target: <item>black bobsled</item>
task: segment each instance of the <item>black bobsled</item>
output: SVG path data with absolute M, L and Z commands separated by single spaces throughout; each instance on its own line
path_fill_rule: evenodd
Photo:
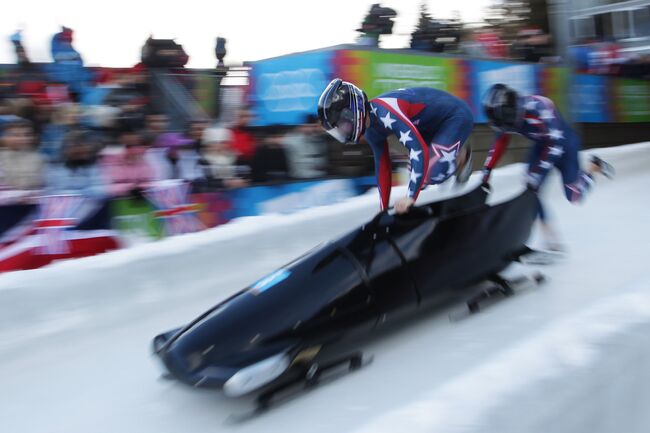
M 414 208 L 408 214 L 400 216 L 382 212 L 371 221 L 336 240 L 315 249 L 220 303 L 185 326 L 156 336 L 153 342 L 154 353 L 162 360 L 170 376 L 193 386 L 220 387 L 229 397 L 270 389 L 305 376 L 314 365 L 325 365 L 350 350 L 350 342 L 400 316 L 411 314 L 422 306 L 447 302 L 461 290 L 504 269 L 526 245 L 537 210 L 536 196 L 528 191 L 509 201 L 493 206 L 485 204 L 486 194 L 480 187 L 464 195 Z

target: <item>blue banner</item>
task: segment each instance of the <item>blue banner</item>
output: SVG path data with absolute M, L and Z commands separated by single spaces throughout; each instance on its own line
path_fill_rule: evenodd
M 228 195 L 231 205 L 228 215 L 228 219 L 244 216 L 250 216 L 274 213 L 289 213 L 316 206 L 330 205 L 362 193 L 375 184 L 374 175 L 362 178 L 321 180 L 272 185 L 256 186 L 229 191 Z
M 573 119 L 577 122 L 609 122 L 613 120 L 610 111 L 608 102 L 610 97 L 608 78 L 603 76 L 577 74 L 572 76 L 572 83 L 570 93 L 569 104 Z
M 319 96 L 333 76 L 333 51 L 291 55 L 255 62 L 251 70 L 252 88 L 251 98 L 254 105 L 255 118 L 254 125 L 261 126 L 276 124 L 294 125 L 303 123 L 307 114 L 316 114 L 317 104 Z
M 538 90 L 537 75 L 537 65 L 531 64 L 516 63 L 499 61 L 489 61 L 478 60 L 470 62 L 470 82 L 473 89 L 472 96 L 472 107 L 474 108 L 475 122 L 484 124 L 487 120 L 482 110 L 480 109 L 483 96 L 492 85 L 499 83 L 503 83 L 517 90 L 523 94 L 536 94 Z

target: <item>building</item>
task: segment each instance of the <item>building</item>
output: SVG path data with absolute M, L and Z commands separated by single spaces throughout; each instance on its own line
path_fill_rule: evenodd
M 566 9 L 569 15 L 571 38 L 574 43 L 587 40 L 610 41 L 615 41 L 622 47 L 620 51 L 643 55 L 650 54 L 650 0 L 569 0 L 566 4 Z

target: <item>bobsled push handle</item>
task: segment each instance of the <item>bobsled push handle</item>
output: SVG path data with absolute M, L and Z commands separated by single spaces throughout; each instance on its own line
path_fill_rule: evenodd
M 382 220 L 385 216 L 389 216 L 394 218 L 397 216 L 405 217 L 412 216 L 430 216 L 433 214 L 433 210 L 428 206 L 413 206 L 405 213 L 401 215 L 398 215 L 393 207 L 391 206 L 377 213 L 373 219 L 369 222 L 368 226 L 375 228 L 380 224 Z

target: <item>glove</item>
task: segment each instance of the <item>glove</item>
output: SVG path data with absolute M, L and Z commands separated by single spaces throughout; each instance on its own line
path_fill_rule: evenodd
M 487 167 L 484 167 L 482 171 L 483 176 L 482 179 L 482 184 L 489 184 L 489 180 L 491 173 L 491 169 Z
M 538 186 L 532 185 L 531 183 L 527 183 L 526 188 L 528 190 L 537 194 L 538 192 Z

